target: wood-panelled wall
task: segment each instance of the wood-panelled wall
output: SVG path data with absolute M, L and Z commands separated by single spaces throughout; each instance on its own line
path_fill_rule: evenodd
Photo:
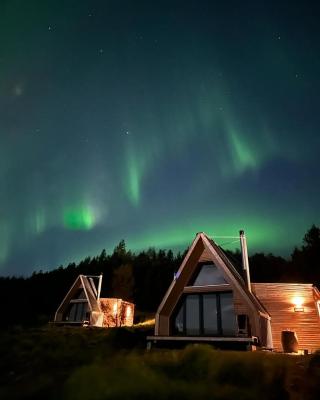
M 258 298 L 268 311 L 271 317 L 271 324 L 274 349 L 278 351 L 282 351 L 281 338 L 281 332 L 288 329 L 296 332 L 298 338 L 300 350 L 308 349 L 310 351 L 320 349 L 320 322 L 319 311 L 317 307 L 317 295 L 311 284 L 272 283 L 257 283 L 252 285 L 253 291 Z M 294 312 L 294 297 L 299 297 L 303 299 L 303 307 L 304 311 Z

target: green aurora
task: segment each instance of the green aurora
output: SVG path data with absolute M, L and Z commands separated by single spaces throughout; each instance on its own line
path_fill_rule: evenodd
M 0 15 L 0 181 L 0 274 L 28 274 L 37 268 L 47 269 L 99 253 L 103 247 L 110 251 L 123 237 L 130 249 L 136 251 L 150 247 L 183 250 L 190 244 L 197 232 L 204 231 L 225 247 L 238 247 L 238 241 L 220 238 L 224 236 L 237 236 L 240 229 L 246 230 L 249 252 L 262 251 L 288 256 L 295 245 L 300 245 L 305 232 L 313 223 L 320 225 L 319 112 L 320 30 L 318 26 L 319 6 L 293 1 L 290 5 L 231 1 L 221 4 L 213 1 L 161 2 L 73 1 L 49 0 L 45 2 L 12 0 L 3 3 Z

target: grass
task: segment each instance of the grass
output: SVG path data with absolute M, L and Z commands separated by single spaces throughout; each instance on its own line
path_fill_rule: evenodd
M 149 327 L 140 326 L 132 328 L 106 329 L 78 328 L 48 328 L 40 330 L 14 330 L 0 333 L 0 398 L 13 400 L 18 399 L 78 400 L 131 399 L 211 399 L 224 400 L 236 398 L 240 400 L 274 400 L 279 399 L 308 400 L 320 398 L 320 353 L 312 356 L 292 356 L 259 352 L 252 353 L 219 351 L 205 345 L 191 346 L 183 350 L 153 350 L 147 353 L 145 339 Z

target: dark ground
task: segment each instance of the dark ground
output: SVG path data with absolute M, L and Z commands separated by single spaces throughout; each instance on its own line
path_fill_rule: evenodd
M 220 400 L 235 399 L 254 399 L 265 400 L 280 399 L 307 400 L 320 398 L 320 352 L 310 356 L 294 356 L 261 352 L 246 353 L 242 352 L 219 351 L 207 346 L 190 346 L 183 350 L 158 350 L 146 351 L 145 336 L 150 333 L 150 328 L 141 327 L 137 328 L 100 329 L 86 328 L 59 328 L 50 326 L 42 329 L 13 329 L 0 333 L 0 398 L 4 400 L 29 399 L 67 400 L 140 399 L 216 399 Z

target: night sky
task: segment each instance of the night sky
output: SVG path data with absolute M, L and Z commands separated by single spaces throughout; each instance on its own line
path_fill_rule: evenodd
M 316 1 L 162 1 L 116 0 L 112 1 L 0 0 L 0 274 L 28 274 L 40 268 L 44 270 L 100 253 L 104 247 L 109 251 L 124 237 L 128 248 L 137 251 L 151 246 L 183 250 L 200 230 L 213 236 L 235 236 L 241 228 L 246 231 L 250 253 L 260 250 L 288 256 L 295 245 L 301 245 L 304 233 L 314 224 L 320 224 L 320 171 L 319 167 L 320 131 L 320 9 Z M 227 239 L 219 238 L 217 242 L 226 246 Z

